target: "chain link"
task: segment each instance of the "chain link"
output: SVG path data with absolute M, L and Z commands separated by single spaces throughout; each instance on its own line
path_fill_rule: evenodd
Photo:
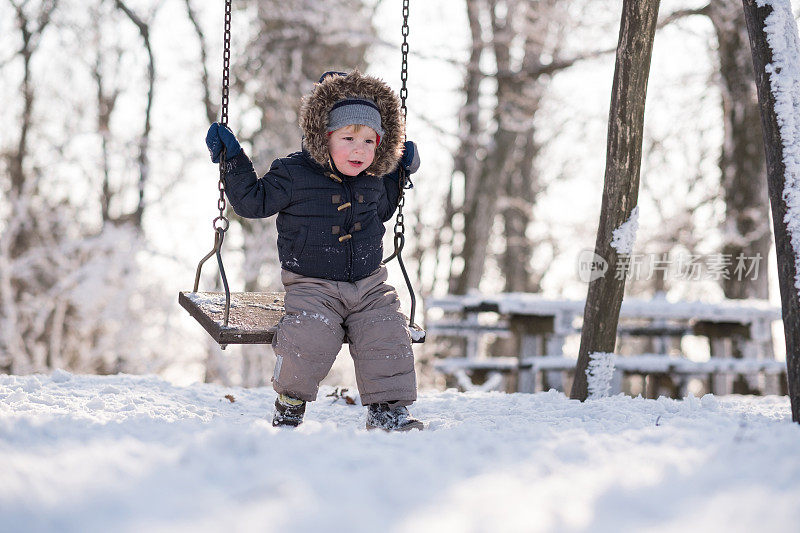
M 398 214 L 396 218 L 395 231 L 403 234 L 405 229 L 404 224 L 404 216 L 402 213 L 402 208 L 405 202 L 405 197 L 404 195 L 399 198 L 398 205 L 399 210 Z
M 221 116 L 220 123 L 227 126 L 228 120 L 229 82 L 230 58 L 231 24 L 232 4 L 232 0 L 226 0 L 225 6 L 224 35 L 223 41 L 224 45 L 223 58 L 222 96 L 221 107 Z
M 401 87 L 400 91 L 401 105 L 401 111 L 405 127 L 407 116 L 407 109 L 406 102 L 408 94 L 407 84 L 408 74 L 408 60 L 409 46 L 407 38 L 409 34 L 409 26 L 408 22 L 409 14 L 409 0 L 403 0 L 403 22 L 401 31 L 403 38 L 403 42 L 401 48 L 402 57 L 401 66 Z M 405 201 L 404 190 L 410 182 L 405 172 L 401 169 L 399 182 L 400 194 L 398 200 L 398 210 L 394 230 L 396 239 L 405 233 L 403 209 Z M 404 140 L 407 139 L 407 133 L 404 126 Z
M 229 88 L 230 82 L 230 55 L 232 0 L 226 0 L 225 5 L 224 33 L 223 42 L 224 47 L 223 56 L 222 95 L 220 124 L 226 128 L 228 121 Z M 226 171 L 226 152 L 223 146 L 220 156 L 220 161 L 219 165 L 220 175 L 218 185 L 220 195 L 218 201 L 219 216 L 214 219 L 213 224 L 214 228 L 223 232 L 227 230 L 229 225 L 229 221 L 225 216 L 226 204 L 224 178 Z
M 408 22 L 409 14 L 409 0 L 403 0 L 403 21 L 402 30 L 403 42 L 401 46 L 402 57 L 401 70 L 401 87 L 400 91 L 401 105 L 401 111 L 403 116 L 404 122 L 407 117 L 407 112 L 406 101 L 408 94 L 407 86 L 408 72 L 408 60 L 409 46 L 407 38 L 409 34 L 409 26 Z

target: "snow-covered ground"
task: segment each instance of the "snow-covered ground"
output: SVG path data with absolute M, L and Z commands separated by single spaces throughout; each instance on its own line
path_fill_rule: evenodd
M 364 408 L 324 396 L 309 407 L 306 423 L 296 430 L 273 429 L 265 418 L 275 397 L 271 388 L 237 389 L 206 385 L 178 387 L 155 377 L 73 375 L 58 371 L 51 376 L 0 376 L 0 532 L 301 531 L 318 532 L 399 531 L 589 531 L 593 532 L 644 531 L 797 531 L 800 518 L 800 426 L 791 423 L 787 398 L 714 397 L 649 400 L 619 396 L 578 403 L 559 393 L 524 394 L 424 392 L 411 411 L 428 423 L 427 431 L 396 434 L 364 431 Z

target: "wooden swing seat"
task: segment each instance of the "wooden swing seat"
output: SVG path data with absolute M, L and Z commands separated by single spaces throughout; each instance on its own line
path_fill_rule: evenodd
M 225 292 L 179 292 L 179 304 L 186 309 L 193 318 L 198 321 L 217 343 L 223 346 L 230 344 L 271 344 L 280 320 L 284 314 L 284 292 L 253 292 L 231 293 L 228 326 L 223 326 L 225 303 Z M 424 343 L 425 331 L 414 327 L 412 331 L 412 343 Z
M 223 326 L 225 303 L 225 292 L 179 292 L 179 303 L 199 322 L 215 341 L 222 345 L 233 344 L 270 344 L 277 329 L 277 325 L 284 313 L 284 292 L 253 292 L 231 293 L 228 326 Z

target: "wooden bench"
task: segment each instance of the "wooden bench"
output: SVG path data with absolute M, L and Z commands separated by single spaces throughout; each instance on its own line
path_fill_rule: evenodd
M 646 378 L 675 378 L 674 395 L 685 391 L 688 378 L 697 375 L 711 375 L 710 384 L 704 387 L 718 394 L 741 392 L 779 393 L 785 389 L 785 381 L 780 372 L 765 370 L 785 367 L 784 363 L 775 361 L 772 349 L 771 324 L 780 318 L 780 310 L 764 302 L 728 301 L 717 304 L 701 302 L 670 302 L 661 297 L 650 300 L 626 299 L 622 305 L 618 335 L 621 340 L 640 338 L 648 340 L 646 354 L 659 356 L 658 364 L 665 365 L 664 356 L 672 355 L 669 365 L 659 371 L 643 372 L 647 356 L 619 357 L 621 377 L 638 374 Z M 455 377 L 459 388 L 487 388 L 479 384 L 491 376 L 493 386 L 497 385 L 499 375 L 506 390 L 524 392 L 553 388 L 565 390 L 572 368 L 563 357 L 566 337 L 579 335 L 584 302 L 574 300 L 550 300 L 537 295 L 516 293 L 491 295 L 474 294 L 426 300 L 427 324 L 434 346 L 443 338 L 466 340 L 464 358 L 439 359 L 435 365 L 442 373 Z M 681 339 L 690 335 L 708 338 L 711 363 L 702 364 L 682 356 Z M 510 341 L 505 350 L 488 353 L 488 339 L 504 338 Z M 530 363 L 531 357 L 549 361 L 548 366 Z M 747 389 L 735 386 L 747 382 Z M 441 317 L 431 318 L 437 311 Z

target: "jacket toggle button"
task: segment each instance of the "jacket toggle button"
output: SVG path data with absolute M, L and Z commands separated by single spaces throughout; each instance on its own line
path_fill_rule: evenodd
M 340 236 L 338 240 L 340 241 L 338 242 L 343 242 L 352 238 L 352 235 L 350 234 L 345 234 L 347 235 Z
M 339 205 L 337 209 L 339 211 L 341 211 L 350 207 L 351 207 L 351 202 L 346 202 L 346 203 Z

